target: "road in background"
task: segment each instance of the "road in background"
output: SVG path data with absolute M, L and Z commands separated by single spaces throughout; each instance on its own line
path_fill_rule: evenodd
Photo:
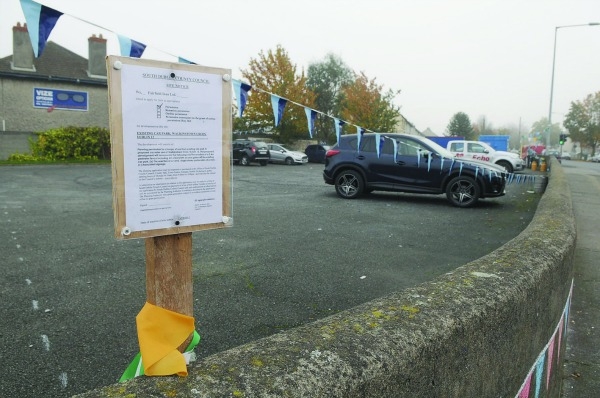
M 443 196 L 375 193 L 354 201 L 337 198 L 334 188 L 322 182 L 322 165 L 308 164 L 300 166 L 233 167 L 233 228 L 193 233 L 193 267 L 196 328 L 203 337 L 197 352 L 202 357 L 318 319 L 383 295 L 427 281 L 492 251 L 519 234 L 531 222 L 540 195 L 533 193 L 533 183 L 510 184 L 505 197 L 482 201 L 473 209 L 452 208 Z M 143 240 L 119 241 L 114 239 L 110 165 L 0 166 L 0 340 L 0 397 L 65 397 L 116 382 L 138 349 L 135 317 L 145 303 L 145 256 Z
M 577 241 L 574 264 L 574 285 L 568 329 L 566 359 L 564 370 L 563 398 L 587 398 L 600 396 L 600 230 L 600 164 L 562 160 L 562 165 L 568 177 L 577 227 Z

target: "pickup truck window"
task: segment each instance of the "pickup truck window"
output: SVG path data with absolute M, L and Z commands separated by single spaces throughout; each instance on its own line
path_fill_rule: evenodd
M 451 143 L 451 145 L 450 150 L 453 152 L 463 152 L 464 148 L 464 143 L 460 142 L 461 143 Z
M 485 153 L 486 149 L 482 145 L 475 143 L 468 143 L 467 148 L 468 146 L 468 152 L 477 153 Z

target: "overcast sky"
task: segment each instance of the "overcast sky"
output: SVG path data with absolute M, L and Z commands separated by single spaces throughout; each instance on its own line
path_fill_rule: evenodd
M 250 59 L 281 44 L 297 66 L 306 68 L 310 63 L 322 61 L 328 52 L 336 54 L 352 69 L 374 79 L 386 89 L 401 90 L 395 101 L 404 116 L 422 131 L 428 127 L 441 136 L 455 112 L 465 112 L 474 123 L 485 117 L 487 126 L 517 128 L 521 120 L 522 131 L 527 131 L 533 122 L 548 116 L 549 109 L 555 27 L 600 21 L 600 0 L 303 0 L 299 1 L 271 0 L 41 0 L 37 2 L 64 13 L 48 39 L 87 58 L 87 38 L 102 33 L 108 40 L 108 53 L 120 55 L 116 33 L 148 45 L 143 58 L 175 60 L 174 56 L 180 56 L 203 65 L 231 69 L 234 78 L 241 78 L 240 69 L 246 69 Z M 558 28 L 552 121 L 561 123 L 571 103 L 600 90 L 600 26 Z M 19 0 L 0 0 L 0 58 L 12 54 L 12 26 L 25 21 Z

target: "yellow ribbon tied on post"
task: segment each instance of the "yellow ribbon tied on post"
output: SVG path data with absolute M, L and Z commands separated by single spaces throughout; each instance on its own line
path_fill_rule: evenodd
M 143 362 L 144 374 L 148 376 L 158 376 L 175 375 L 184 376 L 188 375 L 185 357 L 178 349 L 194 331 L 194 318 L 189 316 L 168 310 L 146 302 L 143 308 L 136 317 L 136 321 L 140 351 Z

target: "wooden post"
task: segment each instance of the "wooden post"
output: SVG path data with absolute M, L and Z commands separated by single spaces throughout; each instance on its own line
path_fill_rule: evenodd
M 193 291 L 192 268 L 192 233 L 187 233 L 146 238 L 146 280 L 147 302 L 168 310 L 193 317 Z M 183 352 L 191 340 L 192 333 L 178 349 Z

